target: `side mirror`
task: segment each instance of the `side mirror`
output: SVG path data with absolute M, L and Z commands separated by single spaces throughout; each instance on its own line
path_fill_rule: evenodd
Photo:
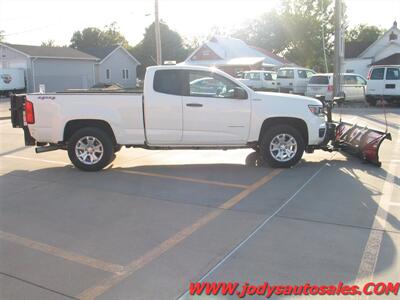
M 237 99 L 247 99 L 247 93 L 243 88 L 239 87 L 235 87 L 234 90 L 234 98 Z

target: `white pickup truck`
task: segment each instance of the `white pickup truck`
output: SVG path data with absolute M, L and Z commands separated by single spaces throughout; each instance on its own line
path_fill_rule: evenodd
M 135 93 L 61 93 L 16 95 L 11 98 L 11 115 L 13 127 L 23 128 L 25 133 L 25 145 L 37 145 L 36 153 L 62 149 L 67 150 L 70 160 L 77 168 L 87 171 L 97 171 L 108 165 L 115 157 L 114 153 L 124 146 L 151 149 L 220 149 L 253 148 L 260 152 L 262 159 L 273 167 L 290 167 L 300 160 L 304 151 L 312 152 L 325 140 L 327 126 L 321 103 L 315 99 L 301 96 L 253 91 L 244 84 L 220 70 L 204 67 L 182 66 L 159 66 L 147 68 L 143 94 Z

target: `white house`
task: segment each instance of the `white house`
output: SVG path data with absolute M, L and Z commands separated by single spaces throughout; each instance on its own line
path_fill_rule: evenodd
M 117 83 L 126 88 L 131 88 L 136 87 L 137 71 L 137 67 L 141 63 L 123 47 L 119 45 L 113 45 L 115 46 L 103 47 L 93 47 L 80 50 L 97 58 L 100 60 L 95 63 L 94 69 L 95 73 L 95 79 L 96 83 Z
M 204 43 L 193 52 L 184 62 L 184 64 L 193 65 L 210 66 L 214 66 L 234 76 L 238 72 L 255 69 L 275 69 L 287 65 L 294 65 L 289 61 L 271 52 L 263 49 L 247 45 L 246 43 L 239 39 L 227 37 L 214 37 Z
M 343 72 L 354 73 L 360 74 L 366 77 L 369 69 L 372 65 L 395 64 L 400 64 L 400 31 L 397 26 L 397 22 L 395 21 L 390 29 L 378 39 L 371 44 L 356 42 L 349 43 L 345 45 L 345 58 L 342 65 Z

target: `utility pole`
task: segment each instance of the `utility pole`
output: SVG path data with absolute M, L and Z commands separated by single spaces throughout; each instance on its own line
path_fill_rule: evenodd
M 343 45 L 342 22 L 342 0 L 335 0 L 335 29 L 334 52 L 334 74 L 333 78 L 334 92 L 334 96 L 340 96 L 341 92 L 341 82 L 340 78 L 341 68 L 341 64 L 343 56 Z
M 158 0 L 155 0 L 155 25 L 156 51 L 156 59 L 157 65 L 162 65 L 162 59 L 161 40 L 160 30 L 159 19 L 158 4 Z

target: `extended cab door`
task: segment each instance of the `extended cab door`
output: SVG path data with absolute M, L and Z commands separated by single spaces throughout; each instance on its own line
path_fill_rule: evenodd
M 251 106 L 250 95 L 241 87 L 229 79 L 221 75 L 212 72 L 192 70 L 186 70 L 186 90 L 183 97 L 183 143 L 187 145 L 244 145 L 247 141 L 249 133 Z M 203 82 L 207 82 L 206 86 Z
M 183 129 L 182 119 L 183 115 L 182 106 L 183 70 L 169 69 L 155 70 L 154 74 L 148 70 L 145 81 L 144 94 L 144 112 L 145 130 L 147 142 L 151 145 L 158 145 L 179 144 L 182 140 L 182 127 Z M 151 74 L 154 75 L 153 79 Z

